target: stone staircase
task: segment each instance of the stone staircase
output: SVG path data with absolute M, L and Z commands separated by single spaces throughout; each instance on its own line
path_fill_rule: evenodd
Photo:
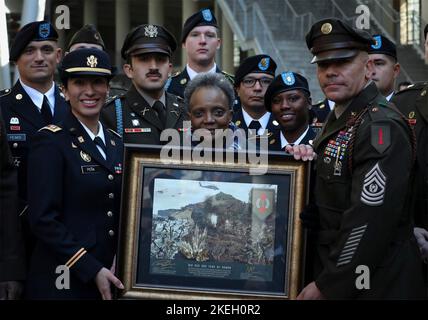
M 243 50 L 254 49 L 257 54 L 264 53 L 271 55 L 278 64 L 278 72 L 287 71 L 301 72 L 308 80 L 314 102 L 323 98 L 316 76 L 316 66 L 310 64 L 312 57 L 306 46 L 305 35 L 315 21 L 325 18 L 334 17 L 346 20 L 354 25 L 358 15 L 355 11 L 358 5 L 363 4 L 367 5 L 372 13 L 369 32 L 373 34 L 378 33 L 384 34 L 386 30 L 381 23 L 385 22 L 378 13 L 383 10 L 377 1 L 354 0 L 230 0 L 216 0 L 223 12 L 228 11 L 229 15 L 225 15 L 235 34 L 239 34 L 239 42 Z M 406 80 L 413 82 L 427 80 L 428 76 L 428 68 L 421 55 L 412 45 L 400 45 L 398 37 L 399 31 L 395 30 L 389 37 L 397 43 L 397 52 L 402 71 L 397 82 Z M 263 16 L 264 24 L 257 23 L 255 11 L 258 16 Z

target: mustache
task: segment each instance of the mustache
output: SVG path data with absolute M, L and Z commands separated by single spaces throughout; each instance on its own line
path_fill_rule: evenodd
M 152 75 L 161 77 L 162 75 L 157 71 L 148 71 L 150 72 L 146 73 L 146 76 L 150 76 Z

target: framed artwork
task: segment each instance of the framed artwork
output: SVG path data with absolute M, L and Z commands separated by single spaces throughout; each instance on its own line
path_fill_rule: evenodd
M 307 190 L 307 163 L 297 161 L 282 154 L 270 155 L 266 173 L 259 175 L 249 175 L 250 164 L 239 161 L 220 162 L 185 160 L 181 158 L 162 162 L 158 149 L 143 148 L 135 145 L 126 145 L 125 152 L 124 181 L 118 259 L 118 275 L 126 288 L 119 293 L 119 298 L 190 299 L 294 299 L 302 287 L 304 240 L 299 214 L 305 205 Z

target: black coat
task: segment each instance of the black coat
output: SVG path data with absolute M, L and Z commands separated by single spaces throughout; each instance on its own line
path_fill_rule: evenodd
M 117 236 L 120 207 L 123 151 L 123 145 L 118 135 L 104 128 L 107 160 L 102 157 L 95 144 L 75 117 L 70 112 L 65 121 L 57 126 L 44 127 L 34 138 L 29 157 L 28 193 L 30 225 L 37 239 L 37 243 L 32 256 L 28 278 L 26 296 L 31 299 L 96 299 L 101 297 L 95 285 L 94 278 L 102 267 L 111 268 L 117 247 Z M 58 290 L 55 285 L 58 276 L 55 272 L 58 265 L 67 265 L 83 250 L 87 251 L 70 268 L 70 290 Z
M 281 143 L 280 132 L 278 129 L 274 134 L 269 141 L 269 150 L 274 151 L 280 151 L 285 149 L 286 148 L 281 148 Z M 312 143 L 315 138 L 317 134 L 310 126 L 308 130 L 308 131 L 300 142 L 299 144 L 303 144 L 308 145 L 312 144 Z
M 21 280 L 25 279 L 25 257 L 21 229 L 19 225 L 17 201 L 18 203 L 18 189 L 17 170 L 13 163 L 7 140 L 6 132 L 2 118 L 0 113 L 0 282 Z
M 173 94 L 182 98 L 184 98 L 184 92 L 187 85 L 190 80 L 190 78 L 187 72 L 187 68 L 184 68 L 182 72 L 178 72 L 171 77 L 166 84 L 165 88 L 166 88 L 167 92 Z M 234 76 L 231 75 L 221 70 L 217 67 L 216 72 L 223 74 L 234 86 Z
M 331 113 L 326 122 L 321 133 L 314 142 L 314 148 L 318 156 L 316 163 L 315 201 L 320 213 L 320 229 L 317 241 L 317 250 L 319 262 L 315 278 L 316 285 L 328 299 L 415 299 L 424 297 L 423 274 L 420 255 L 413 233 L 412 213 L 409 207 L 409 196 L 412 191 L 411 178 L 414 157 L 412 135 L 411 129 L 394 107 L 389 104 L 379 93 L 374 82 L 359 93 L 338 119 Z M 370 290 L 356 289 L 357 266 L 367 266 L 370 272 Z
M 18 192 L 20 200 L 20 213 L 26 205 L 28 151 L 31 140 L 38 130 L 46 125 L 41 114 L 21 85 L 18 80 L 17 83 L 10 89 L 3 90 L 0 94 L 0 102 L 3 119 L 5 123 L 8 137 L 8 141 L 15 165 L 18 166 Z M 65 101 L 57 86 L 55 89 L 55 104 L 54 108 L 53 125 L 63 120 L 69 109 L 68 105 Z M 16 118 L 19 122 L 17 125 Z
M 101 113 L 101 120 L 106 126 L 123 135 L 123 143 L 147 144 L 160 145 L 160 136 L 164 127 L 154 110 L 149 105 L 145 99 L 139 93 L 133 85 L 125 95 L 118 97 L 114 97 L 111 101 L 107 102 Z M 186 118 L 183 100 L 176 96 L 166 93 L 166 123 L 165 128 L 172 128 L 177 129 L 183 127 L 183 122 Z M 123 132 L 118 128 L 116 105 L 116 100 L 120 100 L 121 112 L 122 121 L 121 121 Z

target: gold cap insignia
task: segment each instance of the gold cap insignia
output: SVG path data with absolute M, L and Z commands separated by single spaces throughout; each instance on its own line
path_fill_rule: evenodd
M 91 160 L 90 154 L 89 156 L 87 153 L 86 153 L 82 151 L 80 151 L 80 155 L 82 159 L 86 162 L 90 162 Z
M 91 67 L 92 68 L 96 67 L 98 63 L 97 60 L 97 59 L 94 55 L 90 55 L 92 56 L 87 57 L 87 65 Z
M 144 35 L 147 37 L 153 38 L 158 36 L 158 31 L 157 27 L 152 25 L 149 25 L 144 27 L 144 31 L 145 31 Z
M 327 34 L 331 33 L 333 27 L 332 26 L 330 23 L 324 23 L 321 27 L 321 31 L 323 34 Z
M 23 95 L 21 94 L 17 94 L 15 98 L 18 100 L 21 100 L 23 97 Z

